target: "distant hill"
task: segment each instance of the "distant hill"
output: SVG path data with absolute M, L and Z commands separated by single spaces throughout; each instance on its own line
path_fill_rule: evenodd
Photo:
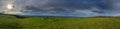
M 79 17 L 67 16 L 47 16 L 43 15 L 39 16 L 27 15 L 18 15 L 8 14 L 4 14 L 0 13 L 0 15 L 5 15 L 14 16 L 18 18 L 22 18 L 31 17 L 39 17 L 48 18 L 49 17 L 58 18 L 56 17 L 61 18 L 81 18 L 83 17 Z
M 56 18 L 119 18 L 120 16 L 98 16 L 86 17 L 79 17 L 67 16 L 39 16 L 27 15 L 17 15 L 5 14 L 0 13 L 0 15 L 13 16 L 18 17 L 16 18 L 21 18 L 34 17 L 38 17 L 49 18 L 47 17 Z

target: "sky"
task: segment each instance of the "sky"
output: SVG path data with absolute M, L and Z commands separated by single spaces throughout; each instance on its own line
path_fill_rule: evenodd
M 22 15 L 26 15 L 41 16 L 69 16 L 78 17 L 82 17 L 97 16 L 120 16 L 120 0 L 0 0 L 0 13 L 9 14 Z

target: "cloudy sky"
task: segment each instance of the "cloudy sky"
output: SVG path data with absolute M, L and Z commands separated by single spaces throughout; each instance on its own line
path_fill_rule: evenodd
M 32 15 L 43 16 L 41 15 L 50 16 L 68 16 L 81 17 L 96 16 L 120 16 L 120 0 L 0 0 L 0 13 L 9 14 L 25 15 Z

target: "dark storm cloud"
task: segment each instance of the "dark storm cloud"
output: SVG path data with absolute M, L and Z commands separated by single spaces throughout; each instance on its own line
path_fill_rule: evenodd
M 90 9 L 92 7 L 98 7 L 100 9 L 110 9 L 109 6 L 110 8 L 111 4 L 110 0 L 105 0 L 107 1 L 103 0 L 53 0 L 55 1 L 50 1 L 45 5 L 56 7 L 64 7 L 68 8 L 81 9 Z
M 30 10 L 36 11 L 43 12 L 56 11 L 57 13 L 61 12 L 65 13 L 63 12 L 69 12 L 67 11 L 71 12 L 72 11 L 73 12 L 76 10 L 86 10 L 86 9 L 91 11 L 92 6 L 93 7 L 97 7 L 96 8 L 104 11 L 105 10 L 110 10 L 112 6 L 111 4 L 112 4 L 110 0 L 44 0 L 44 2 L 37 2 L 41 0 L 35 0 L 32 2 L 30 3 L 34 3 L 29 6 L 25 6 L 25 9 Z M 94 11 L 93 12 L 99 13 L 103 13 L 105 12 L 99 11 Z M 50 8 L 46 10 L 45 11 L 46 8 Z M 35 5 L 34 6 L 34 4 L 35 4 Z M 51 8 L 52 7 L 54 8 Z M 66 11 L 66 9 L 67 9 L 67 10 Z M 68 11 L 68 9 L 69 9 L 69 10 Z M 71 10 L 71 11 L 70 11 L 70 10 Z

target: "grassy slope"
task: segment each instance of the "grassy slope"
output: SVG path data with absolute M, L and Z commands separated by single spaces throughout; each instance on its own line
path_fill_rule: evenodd
M 0 15 L 0 29 L 15 29 L 17 26 L 18 18 L 14 17 L 15 16 L 4 15 Z
M 19 19 L 13 16 L 2 16 L 4 15 L 0 16 L 0 20 L 1 20 L 3 21 L 0 21 L 0 24 L 3 24 L 1 25 L 0 26 L 0 29 L 120 29 L 119 26 L 120 28 L 120 19 L 118 18 L 42 18 L 36 17 L 21 19 Z M 5 25 L 4 26 L 4 24 L 5 24 Z

